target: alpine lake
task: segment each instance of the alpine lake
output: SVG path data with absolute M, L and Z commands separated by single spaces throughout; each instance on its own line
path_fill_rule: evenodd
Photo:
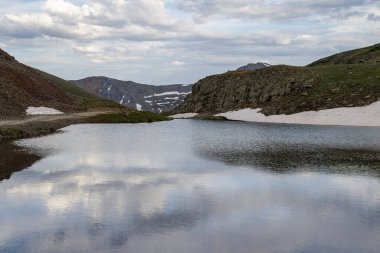
M 380 253 L 380 128 L 246 123 L 229 121 L 174 120 L 165 122 L 136 124 L 86 124 L 69 126 L 51 135 L 17 141 L 0 145 L 0 152 L 3 162 L 0 177 L 0 253 L 82 252 L 175 253 L 215 252 L 220 253 L 327 253 Z

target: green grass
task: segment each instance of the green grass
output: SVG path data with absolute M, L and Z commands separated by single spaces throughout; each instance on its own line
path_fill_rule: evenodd
M 98 98 L 94 95 L 93 95 L 78 87 L 65 80 L 53 75 L 47 73 L 37 69 L 27 66 L 25 66 L 36 72 L 41 76 L 49 81 L 56 86 L 60 88 L 65 92 L 69 94 L 77 96 L 86 99 L 93 99 Z
M 318 66 L 306 68 L 305 69 L 319 76 L 318 85 L 315 85 L 312 90 L 314 93 L 324 92 L 328 89 L 334 89 L 338 88 L 341 90 L 346 90 L 353 89 L 358 87 L 363 88 L 372 88 L 376 86 L 378 87 L 380 83 L 380 65 L 362 64 L 355 65 L 340 65 Z
M 124 114 L 123 113 L 105 114 L 99 115 L 89 118 L 88 122 L 91 123 L 144 123 L 148 122 L 148 123 L 160 121 L 165 121 L 170 120 L 168 117 L 150 112 L 132 112 L 134 113 Z
M 84 90 L 74 85 L 67 81 L 53 75 L 44 72 L 37 69 L 31 68 L 44 78 L 56 86 L 62 89 L 66 93 L 75 96 L 81 99 L 80 107 L 85 110 L 97 108 L 126 108 L 113 101 L 104 99 L 91 94 Z
M 0 128 L 0 137 L 7 138 L 17 138 L 21 136 L 23 136 L 24 132 L 22 130 L 15 128 Z
M 346 63 L 354 64 L 352 63 L 369 64 L 380 63 L 380 44 L 376 44 L 371 46 L 348 51 L 340 53 L 330 56 L 326 57 L 309 64 L 309 66 L 331 65 L 338 64 L 348 64 Z
M 209 114 L 199 114 L 194 117 L 194 119 L 203 120 L 208 120 L 219 121 L 223 121 L 227 120 L 227 118 L 222 116 L 216 116 Z

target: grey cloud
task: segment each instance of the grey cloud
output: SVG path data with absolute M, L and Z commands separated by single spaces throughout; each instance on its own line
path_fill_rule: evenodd
M 376 1 L 366 0 L 323 0 L 319 1 L 299 0 L 268 1 L 246 0 L 167 0 L 175 5 L 167 10 L 160 0 L 127 1 L 129 5 L 116 5 L 123 2 L 98 0 L 92 1 L 64 0 L 71 4 L 73 11 L 63 11 L 55 6 L 60 0 L 51 0 L 50 10 L 44 4 L 48 1 L 40 1 L 40 7 L 27 10 L 13 6 L 7 9 L 0 9 L 0 39 L 4 48 L 12 49 L 16 57 L 44 70 L 68 79 L 76 79 L 91 75 L 105 75 L 147 83 L 191 83 L 206 75 L 225 71 L 253 61 L 267 61 L 272 64 L 286 64 L 303 65 L 324 56 L 348 49 L 364 46 L 378 41 L 378 36 L 374 31 L 379 28 L 380 22 L 371 22 L 371 27 L 365 25 L 370 21 L 379 21 L 379 16 L 375 11 Z M 186 67 L 174 68 L 169 63 L 175 61 L 186 62 Z M 158 71 L 145 75 L 147 69 L 161 69 Z M 72 57 L 79 60 L 72 65 Z M 95 8 L 82 7 L 86 4 Z M 59 57 L 57 52 L 64 52 Z M 27 49 L 29 55 L 24 56 Z
M 372 13 L 368 15 L 367 19 L 370 21 L 380 21 L 380 15 L 377 15 L 373 13 Z
M 338 18 L 340 19 L 346 17 L 347 12 L 352 13 L 359 14 L 359 12 L 352 12 L 351 8 L 374 4 L 374 0 L 332 0 L 310 1 L 303 0 L 301 1 L 289 0 L 279 3 L 275 3 L 268 1 L 260 1 L 240 0 L 236 1 L 228 0 L 221 1 L 215 0 L 206 1 L 200 0 L 179 0 L 177 3 L 178 8 L 184 11 L 193 13 L 197 21 L 207 20 L 210 16 L 227 16 L 239 19 L 254 19 L 277 20 L 290 19 L 309 18 L 315 16 L 323 16 L 331 18 Z
M 5 17 L 1 17 L 3 18 L 0 18 L 0 34 L 15 38 L 20 38 L 24 39 L 29 38 L 35 38 L 41 35 L 38 31 L 38 29 L 25 25 L 10 21 L 10 20 Z

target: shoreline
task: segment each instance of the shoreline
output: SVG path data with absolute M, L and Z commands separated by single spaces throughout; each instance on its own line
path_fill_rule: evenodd
M 304 125 L 333 126 L 343 126 L 366 127 L 380 127 L 380 100 L 369 105 L 360 107 L 341 107 L 317 111 L 306 111 L 287 115 L 283 114 L 279 115 L 271 115 L 267 116 L 262 113 L 260 108 L 250 109 L 252 108 L 247 108 L 215 114 L 211 113 L 198 114 L 196 113 L 186 113 L 171 115 L 172 118 L 186 118 L 199 119 L 211 117 L 212 118 L 223 118 L 230 121 L 252 122 L 257 123 L 287 124 Z
M 159 121 L 172 120 L 168 117 L 148 112 L 139 112 L 135 111 L 131 112 L 123 109 L 104 109 L 106 110 L 84 112 L 78 113 L 59 115 L 54 115 L 34 116 L 16 120 L 0 121 L 0 143 L 15 141 L 19 139 L 36 137 L 50 134 L 55 132 L 58 130 L 71 125 L 80 124 L 113 123 L 150 123 Z

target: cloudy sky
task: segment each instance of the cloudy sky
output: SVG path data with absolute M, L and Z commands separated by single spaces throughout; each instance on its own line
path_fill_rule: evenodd
M 304 65 L 321 57 L 345 50 L 361 47 L 380 42 L 380 0 L 374 0 L 129 0 L 0 0 L 0 46 L 22 62 L 67 79 L 76 79 L 96 75 L 103 75 L 120 79 L 155 84 L 192 83 L 205 76 L 234 69 L 249 62 L 263 61 L 272 64 Z

